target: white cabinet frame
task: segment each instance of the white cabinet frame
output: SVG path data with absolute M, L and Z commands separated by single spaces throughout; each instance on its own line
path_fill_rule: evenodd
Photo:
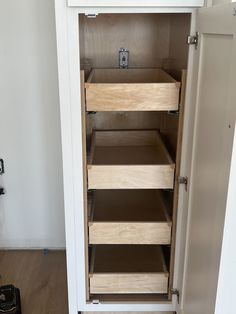
M 128 0 L 94 0 L 67 0 L 69 8 L 70 7 L 124 7 L 132 7 L 136 9 L 138 7 L 154 7 L 152 8 L 161 7 L 169 7 L 173 9 L 173 8 L 196 7 L 202 7 L 204 4 L 204 0 L 148 0 L 144 1 Z
M 55 0 L 56 23 L 57 33 L 58 65 L 60 96 L 61 126 L 63 158 L 64 186 L 65 212 L 66 236 L 67 260 L 68 291 L 69 297 L 69 314 L 75 314 L 79 311 L 177 311 L 177 300 L 174 296 L 172 302 L 157 303 L 104 303 L 98 304 L 86 303 L 86 282 L 85 278 L 86 272 L 84 234 L 85 230 L 84 221 L 84 204 L 82 150 L 81 104 L 80 78 L 79 35 L 78 14 L 83 13 L 168 13 L 192 13 L 191 26 L 191 33 L 195 34 L 195 9 L 184 7 L 175 8 L 167 7 L 145 7 L 119 8 L 115 7 L 89 8 L 67 7 L 66 0 Z M 191 105 L 191 100 L 190 89 L 193 72 L 193 60 L 194 46 L 190 46 L 189 52 L 187 89 L 185 109 L 185 114 L 182 150 L 181 175 L 190 177 L 190 172 L 192 145 L 192 137 L 194 121 L 194 109 Z M 188 195 L 183 186 L 180 186 L 179 199 L 178 219 L 176 241 L 176 251 L 174 281 L 174 287 L 181 291 L 184 260 L 185 240 Z M 69 4 L 73 5 L 81 1 L 69 0 Z M 190 1 L 194 6 L 204 1 Z M 189 1 L 178 1 L 179 4 L 184 3 Z M 174 1 L 164 1 L 170 4 Z M 163 4 L 164 0 L 158 3 Z

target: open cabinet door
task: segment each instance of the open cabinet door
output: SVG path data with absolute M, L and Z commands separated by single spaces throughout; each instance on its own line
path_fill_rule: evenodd
M 216 297 L 224 226 L 230 169 L 236 113 L 236 2 L 209 8 L 198 9 L 196 27 L 199 34 L 199 44 L 195 54 L 195 64 L 198 64 L 191 92 L 195 95 L 196 103 L 196 114 L 193 145 L 192 171 L 190 181 L 190 195 L 189 206 L 184 283 L 182 293 L 181 309 L 183 314 L 214 314 L 216 309 Z M 236 313 L 232 303 L 232 312 L 222 312 L 222 314 Z M 236 272 L 231 276 L 236 276 Z

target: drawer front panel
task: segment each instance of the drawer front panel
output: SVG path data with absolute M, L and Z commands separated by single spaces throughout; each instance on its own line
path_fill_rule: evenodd
M 93 86 L 86 89 L 86 103 L 88 111 L 159 111 L 178 110 L 179 98 L 179 83 L 174 84 L 123 84 L 109 85 L 97 84 L 97 86 Z
M 119 294 L 125 293 L 129 294 L 136 293 L 147 293 L 151 294 L 158 293 L 167 293 L 168 281 L 168 275 L 164 273 L 155 273 L 145 274 L 137 273 L 139 274 L 134 273 L 126 274 L 116 274 L 110 273 L 112 274 L 95 274 L 91 275 L 90 280 L 90 293 L 97 294 L 111 294 L 115 293 Z
M 137 188 L 154 189 L 172 189 L 174 182 L 174 165 L 149 165 L 143 166 L 88 166 L 88 189 L 133 189 Z
M 171 223 L 163 222 L 156 222 L 152 223 L 146 222 L 136 222 L 132 223 L 126 222 L 90 222 L 89 225 L 89 243 L 92 244 L 161 244 L 166 245 L 170 244 L 171 234 Z

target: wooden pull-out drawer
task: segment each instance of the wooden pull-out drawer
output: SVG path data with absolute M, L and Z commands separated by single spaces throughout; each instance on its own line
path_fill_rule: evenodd
M 180 84 L 164 71 L 160 69 L 124 69 L 115 68 L 111 69 L 93 69 L 85 85 L 86 91 L 86 105 L 88 111 L 159 111 L 178 110 Z
M 174 182 L 174 175 L 175 165 L 170 156 L 157 130 L 152 130 L 148 131 L 96 131 L 93 133 L 88 166 L 88 189 L 159 189 L 166 188 L 172 189 Z
M 154 190 L 98 190 L 93 192 L 91 202 L 89 202 L 90 211 L 89 228 L 89 244 L 166 244 L 170 244 L 171 240 L 171 222 L 169 217 L 167 205 L 163 197 L 162 191 Z
M 127 245 L 123 246 L 119 245 L 114 246 L 106 245 L 107 246 L 100 245 L 93 247 L 90 259 L 90 272 L 89 276 L 90 280 L 90 294 L 140 294 L 144 293 L 153 294 L 158 293 L 162 294 L 167 293 L 168 287 L 168 274 L 162 249 L 160 246 L 148 246 L 144 245 L 140 246 L 136 245 Z

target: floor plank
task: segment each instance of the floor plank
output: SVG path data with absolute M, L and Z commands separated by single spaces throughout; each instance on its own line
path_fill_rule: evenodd
M 12 284 L 21 289 L 22 313 L 27 314 L 67 314 L 68 312 L 66 273 L 66 260 L 64 251 L 49 251 L 48 255 L 44 255 L 42 251 L 23 251 L 0 251 L 0 285 L 8 284 Z

